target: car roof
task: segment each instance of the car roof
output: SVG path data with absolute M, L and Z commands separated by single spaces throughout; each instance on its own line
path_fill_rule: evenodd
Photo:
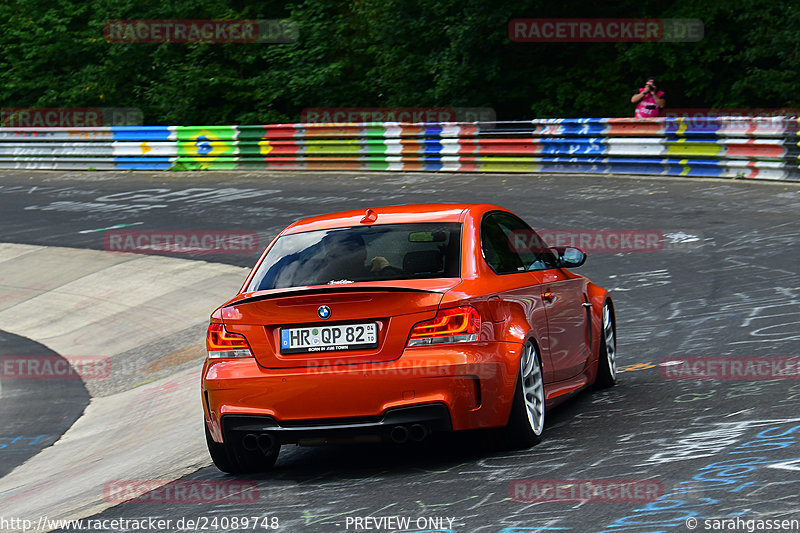
M 417 204 L 376 207 L 338 212 L 299 220 L 287 227 L 280 235 L 344 227 L 375 225 L 397 223 L 449 222 L 460 222 L 468 215 L 480 217 L 485 212 L 496 210 L 507 211 L 503 208 L 489 204 L 452 203 L 438 203 L 434 204 Z M 372 222 L 361 222 L 368 216 L 372 217 Z

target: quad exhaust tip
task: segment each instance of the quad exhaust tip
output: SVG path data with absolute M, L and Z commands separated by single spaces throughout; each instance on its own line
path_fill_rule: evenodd
M 410 439 L 416 442 L 420 442 L 426 439 L 429 433 L 428 429 L 425 425 L 421 424 L 413 424 L 409 430 L 409 435 Z
M 258 447 L 258 437 L 254 434 L 248 434 L 243 437 L 242 441 L 242 445 L 246 451 L 255 451 Z
M 242 445 L 245 450 L 251 452 L 259 451 L 263 454 L 267 455 L 272 451 L 276 443 L 276 442 L 273 436 L 267 433 L 256 434 L 248 433 L 242 439 Z
M 417 442 L 421 442 L 427 438 L 430 432 L 428 428 L 424 424 L 416 423 L 407 427 L 402 425 L 394 426 L 391 430 L 389 435 L 392 442 L 399 444 L 403 444 L 410 441 Z
M 404 426 L 396 426 L 392 428 L 390 433 L 390 437 L 393 442 L 399 444 L 403 444 L 407 442 L 409 438 L 409 433 L 408 429 Z
M 257 441 L 258 447 L 262 452 L 267 453 L 272 450 L 275 444 L 275 439 L 270 435 L 265 433 L 258 436 Z

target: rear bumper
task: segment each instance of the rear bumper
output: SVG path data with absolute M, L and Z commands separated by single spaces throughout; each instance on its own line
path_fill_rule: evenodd
M 261 427 L 264 431 L 312 438 L 367 426 L 391 426 L 403 408 L 441 406 L 447 411 L 449 423 L 433 424 L 441 430 L 456 430 L 503 426 L 508 421 L 521 345 L 514 343 L 492 342 L 407 349 L 400 358 L 390 362 L 280 369 L 262 368 L 253 358 L 206 361 L 202 382 L 206 420 L 214 441 L 222 442 L 221 419 L 238 424 L 247 417 L 255 417 L 254 424 L 272 424 L 272 428 Z M 440 413 L 436 419 L 446 419 Z
M 282 444 L 298 443 L 303 444 L 312 444 L 355 440 L 361 437 L 375 437 L 381 440 L 421 440 L 429 434 L 453 430 L 448 409 L 444 404 L 434 404 L 413 406 L 391 409 L 380 417 L 350 419 L 294 422 L 295 423 L 281 423 L 271 417 L 246 415 L 227 415 L 222 417 L 222 428 L 227 440 L 231 438 L 235 439 L 247 434 L 269 433 Z

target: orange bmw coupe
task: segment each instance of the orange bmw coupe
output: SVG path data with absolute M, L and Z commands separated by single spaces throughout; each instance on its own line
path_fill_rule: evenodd
M 523 220 L 499 206 L 479 204 L 422 204 L 349 211 L 300 220 L 287 227 L 267 247 L 238 294 L 213 312 L 207 334 L 207 356 L 201 378 L 207 445 L 215 466 L 228 473 L 259 472 L 273 467 L 282 444 L 320 444 L 343 441 L 385 440 L 400 443 L 422 441 L 433 433 L 483 428 L 501 428 L 511 445 L 528 448 L 541 440 L 547 409 L 591 385 L 606 387 L 615 384 L 615 315 L 610 293 L 570 270 L 583 264 L 587 256 L 579 247 L 548 248 Z

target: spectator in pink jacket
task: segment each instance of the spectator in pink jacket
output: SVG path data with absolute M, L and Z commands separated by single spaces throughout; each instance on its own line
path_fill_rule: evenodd
M 631 96 L 631 102 L 637 104 L 635 111 L 635 117 L 639 118 L 654 117 L 661 116 L 661 111 L 665 105 L 665 92 L 658 90 L 656 79 L 653 77 L 648 77 L 645 87 L 639 89 L 638 93 Z

